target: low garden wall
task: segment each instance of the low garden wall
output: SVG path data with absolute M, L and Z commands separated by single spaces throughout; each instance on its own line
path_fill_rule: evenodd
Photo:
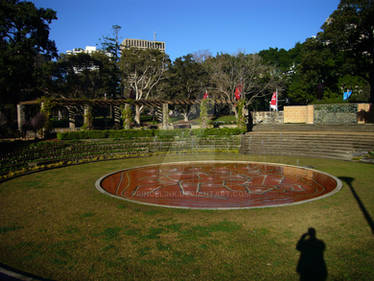
M 357 113 L 358 111 L 357 104 L 318 104 L 314 106 L 314 124 L 324 124 L 322 125 L 329 124 L 357 124 Z
M 212 128 L 204 130 L 199 129 L 155 130 L 92 130 L 68 132 L 57 134 L 60 141 L 22 142 L 10 142 L 1 144 L 0 161 L 0 182 L 19 175 L 32 172 L 59 167 L 96 161 L 149 156 L 160 153 L 234 152 L 238 152 L 240 147 L 240 137 L 243 131 L 236 128 L 234 129 L 227 128 L 217 129 Z
M 284 106 L 284 111 L 253 112 L 252 117 L 253 115 L 254 124 L 295 124 L 300 123 L 305 124 L 328 125 L 362 124 L 369 123 L 374 123 L 374 106 L 371 104 L 357 104 L 345 103 L 343 104 L 320 104 L 301 106 Z
M 261 112 L 254 112 L 252 113 L 253 123 L 256 124 L 283 124 L 284 116 L 284 115 L 283 111 L 263 111 Z
M 314 117 L 314 109 L 313 105 L 308 105 L 306 106 L 285 106 L 284 109 L 284 123 L 298 123 L 313 124 Z

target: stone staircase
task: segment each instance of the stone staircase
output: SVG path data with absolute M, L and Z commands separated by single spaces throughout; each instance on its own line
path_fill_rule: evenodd
M 264 126 L 242 136 L 240 152 L 246 154 L 281 155 L 310 156 L 310 157 L 329 158 L 349 160 L 365 156 L 369 151 L 374 151 L 374 126 L 331 126 L 299 125 L 283 126 L 267 126 L 267 131 Z
M 374 124 L 355 124 L 333 125 L 329 125 L 307 124 L 256 124 L 253 128 L 253 132 L 263 132 L 282 131 L 280 132 L 289 131 L 295 131 L 299 132 L 301 131 L 314 132 L 318 131 L 341 132 L 370 132 L 374 133 Z

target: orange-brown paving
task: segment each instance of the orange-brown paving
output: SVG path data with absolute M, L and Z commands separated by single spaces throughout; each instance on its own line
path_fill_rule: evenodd
M 300 203 L 329 195 L 341 189 L 341 182 L 334 177 L 325 173 L 310 169 L 292 166 L 250 162 L 226 162 L 218 161 L 196 162 L 186 162 L 159 164 L 135 168 L 116 172 L 99 179 L 96 185 L 102 191 L 118 197 L 138 203 L 180 208 L 215 209 L 228 209 L 277 206 Z

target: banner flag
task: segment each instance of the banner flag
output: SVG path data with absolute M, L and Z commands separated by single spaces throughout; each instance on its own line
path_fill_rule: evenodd
M 235 89 L 235 96 L 236 100 L 239 100 L 241 96 L 242 89 L 242 85 L 238 85 Z
M 347 90 L 347 91 L 343 93 L 343 100 L 347 100 L 351 95 L 352 94 L 352 90 Z
M 278 110 L 278 95 L 277 91 L 273 93 L 270 103 L 270 109 L 272 109 L 276 111 Z

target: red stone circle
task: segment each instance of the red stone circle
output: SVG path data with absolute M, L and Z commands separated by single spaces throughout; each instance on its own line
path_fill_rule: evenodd
M 328 174 L 313 169 L 277 164 L 250 162 L 208 161 L 166 163 L 133 168 L 115 172 L 100 178 L 96 183 L 96 187 L 102 192 L 132 202 L 167 207 L 201 209 L 230 209 L 268 207 L 295 204 L 317 199 L 330 195 L 341 189 L 342 183 L 336 178 Z

